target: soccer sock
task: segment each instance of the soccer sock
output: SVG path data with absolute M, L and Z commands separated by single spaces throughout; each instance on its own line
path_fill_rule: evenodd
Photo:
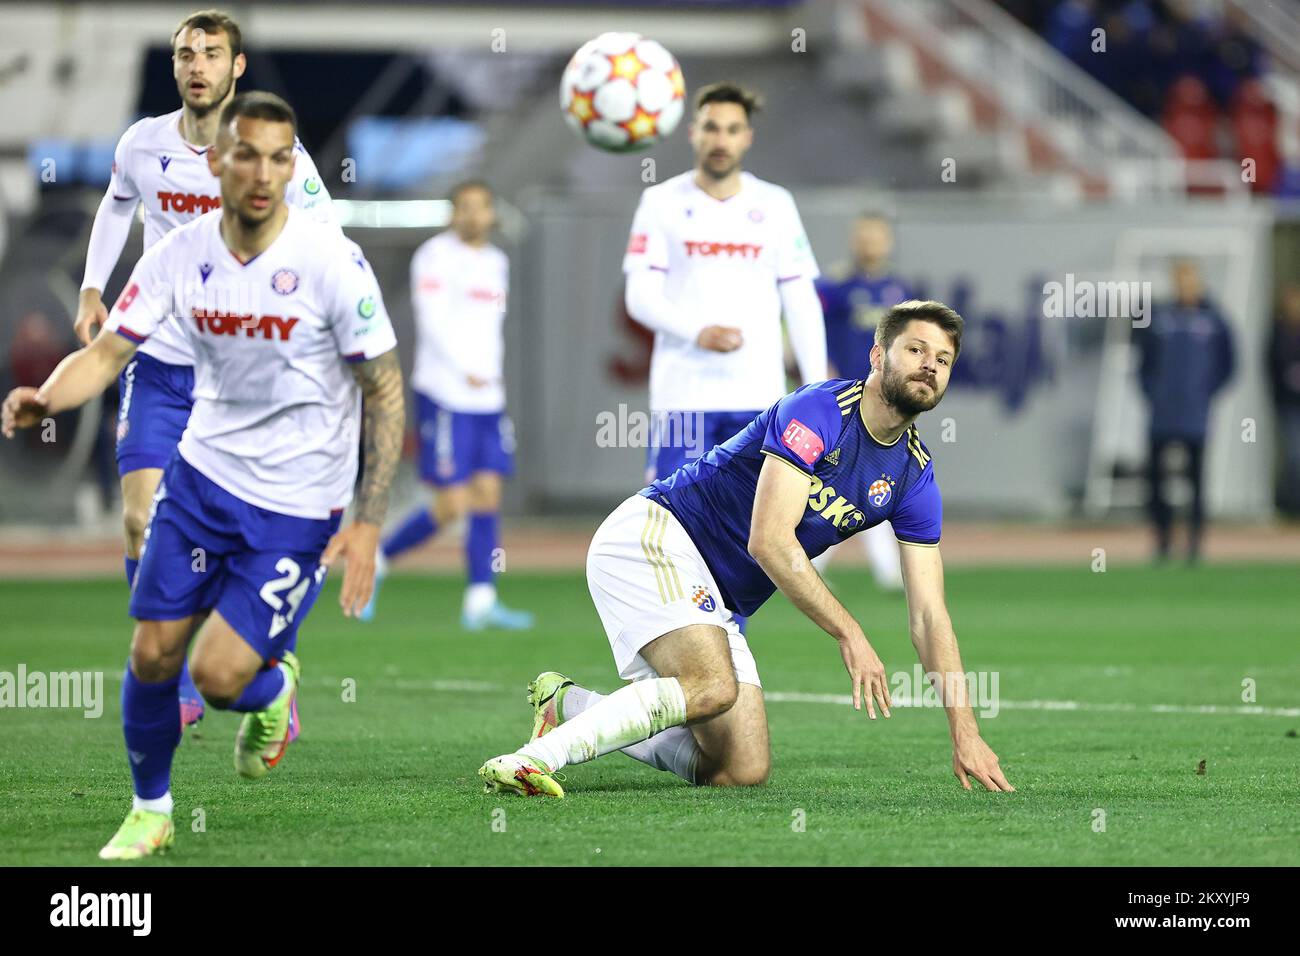
M 469 584 L 490 584 L 494 581 L 493 562 L 493 553 L 498 545 L 499 516 L 494 513 L 471 513 L 465 544 Z
M 391 558 L 419 545 L 437 532 L 439 525 L 428 507 L 414 511 L 383 543 L 382 550 L 385 558 Z
M 280 666 L 260 670 L 248 683 L 237 700 L 230 706 L 230 710 L 244 713 L 265 710 L 274 702 L 286 688 L 286 680 L 283 670 Z
M 648 739 L 623 748 L 621 753 L 661 770 L 674 773 L 688 782 L 696 784 L 695 773 L 700 752 L 697 741 L 690 729 L 684 726 L 670 728 Z M 570 720 L 603 699 L 605 695 L 575 685 L 567 688 L 561 702 L 561 716 L 564 721 Z
M 632 683 L 597 701 L 584 711 L 543 736 L 528 743 L 517 752 L 543 762 L 553 771 L 571 763 L 581 763 L 640 742 L 665 730 L 685 723 L 687 702 L 677 678 L 656 678 Z
M 134 675 L 128 663 L 122 689 L 123 732 L 136 796 L 144 800 L 156 800 L 168 794 L 170 771 L 174 752 L 181 739 L 180 706 L 177 690 L 180 678 L 174 677 L 158 683 L 144 683 Z
M 129 556 L 124 557 L 125 570 L 128 586 L 128 588 L 133 588 L 135 578 L 139 563 L 139 559 L 133 558 Z

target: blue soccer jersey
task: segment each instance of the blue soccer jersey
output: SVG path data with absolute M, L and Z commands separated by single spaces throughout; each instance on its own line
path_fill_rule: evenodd
M 864 377 L 870 373 L 869 354 L 874 341 L 874 331 L 880 319 L 889 308 L 915 297 L 905 281 L 894 275 L 874 277 L 858 273 L 840 280 L 823 277 L 816 282 L 817 291 L 822 303 L 826 332 L 828 358 L 836 373 L 846 377 Z
M 775 585 L 747 551 L 757 480 L 766 457 L 771 456 L 811 477 L 807 508 L 794 534 L 810 558 L 853 535 L 888 519 L 899 541 L 936 546 L 941 534 L 941 500 L 928 453 L 914 424 L 890 445 L 881 444 L 871 436 L 860 413 L 864 381 L 842 379 L 804 385 L 758 415 L 742 432 L 639 492 L 669 510 L 684 527 L 712 573 L 727 607 L 737 614 L 750 615 L 775 591 Z

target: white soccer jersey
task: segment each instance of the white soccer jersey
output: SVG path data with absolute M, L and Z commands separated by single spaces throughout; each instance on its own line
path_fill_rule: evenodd
M 396 340 L 374 275 L 358 246 L 334 230 L 323 230 L 305 213 L 292 207 L 282 233 L 260 254 L 245 264 L 235 257 L 220 237 L 220 210 L 170 232 L 144 254 L 110 314 L 106 328 L 141 343 L 167 325 L 186 340 L 195 358 L 194 408 L 178 447 L 181 455 L 205 476 L 246 502 L 278 513 L 323 519 L 349 502 L 357 473 L 360 393 L 347 363 L 371 359 L 395 348 Z
M 765 408 L 786 394 L 779 283 L 798 278 L 813 279 L 820 275 L 790 191 L 742 172 L 740 192 L 723 202 L 713 198 L 695 185 L 693 170 L 646 189 L 634 218 L 623 272 L 650 269 L 666 272 L 665 296 L 679 309 L 703 325 L 735 326 L 742 330 L 743 346 L 729 353 L 706 350 L 677 335 L 657 331 L 650 370 L 650 405 L 652 410 L 733 411 Z
M 182 137 L 180 129 L 181 109 L 165 115 L 141 119 L 126 130 L 117 145 L 109 191 L 115 201 L 144 203 L 144 250 L 148 249 L 170 231 L 221 205 L 220 182 L 209 170 L 206 154 L 208 147 L 193 146 Z M 315 220 L 337 226 L 329 197 L 315 165 L 300 142 L 295 140 L 295 170 L 285 192 L 288 204 L 311 211 Z M 179 365 L 193 365 L 193 355 L 184 339 L 171 325 L 164 325 L 140 349 L 162 362 Z
M 465 243 L 450 229 L 422 243 L 411 261 L 411 291 L 416 323 L 417 351 L 411 386 L 442 406 L 457 412 L 490 413 L 505 410 L 503 325 L 508 287 L 508 259 L 503 251 L 489 244 L 477 249 Z M 486 382 L 482 385 L 470 385 L 469 376 Z

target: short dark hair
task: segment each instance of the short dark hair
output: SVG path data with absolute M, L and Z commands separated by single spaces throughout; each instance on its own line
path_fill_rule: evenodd
M 242 53 L 242 34 L 238 23 L 230 16 L 224 12 L 216 9 L 206 9 L 189 14 L 176 28 L 171 37 L 171 44 L 174 51 L 176 39 L 183 31 L 197 29 L 207 32 L 220 32 L 226 35 L 230 44 L 232 59 Z
M 477 189 L 486 192 L 490 199 L 494 199 L 495 195 L 489 184 L 484 179 L 467 179 L 457 183 L 450 189 L 449 198 L 454 207 L 461 195 L 468 191 Z
M 742 106 L 746 113 L 747 120 L 752 120 L 754 114 L 762 110 L 762 100 L 758 93 L 746 89 L 735 82 L 725 81 L 704 86 L 698 90 L 695 99 L 695 111 L 699 112 L 708 103 L 734 103 Z
M 887 351 L 908 323 L 916 320 L 930 322 L 939 326 L 952 339 L 954 346 L 954 360 L 960 352 L 964 321 L 956 311 L 938 301 L 924 300 L 907 300 L 888 309 L 876 325 L 874 342 Z
M 247 91 L 234 96 L 222 110 L 219 123 L 221 129 L 226 129 L 236 118 L 249 118 L 288 123 L 293 127 L 296 136 L 297 125 L 296 116 L 293 109 L 285 100 L 273 93 L 262 91 Z

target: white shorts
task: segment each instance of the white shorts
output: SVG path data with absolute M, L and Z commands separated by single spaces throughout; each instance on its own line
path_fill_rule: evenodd
M 719 590 L 703 558 L 678 520 L 660 505 L 640 495 L 633 495 L 616 508 L 597 530 L 590 545 L 587 562 L 587 578 L 590 592 L 611 646 L 620 677 L 631 681 L 659 676 L 639 652 L 643 647 L 666 633 L 693 624 L 713 624 L 726 630 L 737 682 L 761 686 L 754 658 L 732 612 L 721 601 Z

